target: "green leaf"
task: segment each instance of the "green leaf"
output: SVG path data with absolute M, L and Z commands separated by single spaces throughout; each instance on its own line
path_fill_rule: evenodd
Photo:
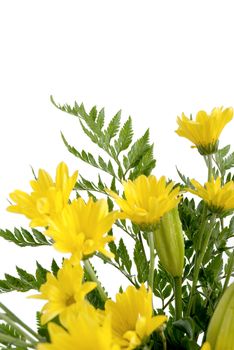
M 51 269 L 54 276 L 57 277 L 57 274 L 60 268 L 54 259 L 53 260 L 51 265 Z
M 47 270 L 41 266 L 38 262 L 36 262 L 37 266 L 35 276 L 29 273 L 23 269 L 17 266 L 16 265 L 16 270 L 18 275 L 17 277 L 7 274 L 5 274 L 5 280 L 0 280 L 0 293 L 15 291 L 25 292 L 32 289 L 37 290 L 39 290 L 41 285 L 45 283 L 46 281 L 46 277 L 48 270 Z
M 139 139 L 132 145 L 130 150 L 127 155 L 127 156 L 128 157 L 124 156 L 124 166 L 126 170 L 126 172 L 132 168 L 138 165 L 138 164 L 147 151 L 153 146 L 151 145 L 149 145 L 149 129 L 147 129 L 147 130 L 143 136 Z
M 115 142 L 115 149 L 118 155 L 123 151 L 128 148 L 132 141 L 133 136 L 132 121 L 131 117 L 128 118 L 128 119 L 120 130 L 118 139 Z
M 105 140 L 106 142 L 110 142 L 110 140 L 114 137 L 115 137 L 119 130 L 120 126 L 121 115 L 121 111 L 119 111 L 111 120 L 105 132 Z
M 92 154 L 83 150 L 82 149 L 81 153 L 74 147 L 69 145 L 63 134 L 61 134 L 63 141 L 69 152 L 71 153 L 78 158 L 92 166 L 102 170 L 107 173 L 113 176 L 115 176 L 115 172 L 112 164 L 110 160 L 109 160 L 107 164 L 103 159 L 103 158 L 99 156 L 98 159 L 98 163 L 95 159 Z
M 48 342 L 50 342 L 50 338 L 48 330 L 48 324 L 41 325 L 41 317 L 42 313 L 41 312 L 37 312 L 36 314 L 36 318 L 37 330 L 38 334 L 42 337 Z M 54 323 L 54 320 L 53 321 Z
M 37 267 L 36 272 L 36 276 L 38 288 L 39 289 L 43 283 L 44 284 L 46 282 L 46 278 L 47 274 L 49 271 L 41 266 L 37 261 L 36 263 Z
M 105 111 L 103 107 L 99 112 L 98 115 L 96 123 L 97 124 L 99 129 L 101 130 L 103 128 L 105 120 Z
M 14 243 L 19 246 L 24 247 L 28 246 L 35 247 L 46 245 L 51 245 L 51 241 L 46 238 L 42 233 L 35 229 L 32 229 L 32 233 L 23 228 L 19 228 L 21 229 L 14 228 L 14 233 L 9 230 L 4 230 L 0 229 L 0 236 L 6 240 Z
M 95 289 L 91 291 L 91 292 L 87 294 L 87 299 L 95 308 L 104 309 L 104 305 L 105 303 L 101 297 L 96 287 Z M 85 267 L 84 268 L 84 280 L 87 281 L 92 281 L 92 277 L 89 274 Z M 91 265 L 94 272 L 98 280 L 98 278 L 97 273 L 93 265 Z M 104 289 L 103 286 L 102 288 Z
M 37 290 L 38 285 L 37 281 L 33 275 L 20 268 L 17 266 L 16 265 L 16 269 L 21 281 L 25 283 L 26 284 L 28 284 L 31 289 L 32 287 L 33 285 L 35 290 L 36 288 Z
M 185 319 L 181 319 L 174 322 L 173 321 L 173 326 L 178 329 L 187 334 L 190 339 L 193 339 L 194 330 L 195 328 L 194 322 L 191 318 L 187 318 Z
M 15 328 L 14 328 L 10 325 L 5 323 L 1 323 L 0 326 L 0 333 L 3 334 L 19 339 L 24 340 L 26 339 L 21 333 L 17 332 Z M 5 343 L 2 341 L 0 341 L 0 343 Z M 6 348 L 2 348 L 0 349 L 4 349 Z M 10 349 L 9 347 L 8 349 Z M 15 348 L 13 349 L 15 350 Z
M 147 280 L 149 272 L 149 265 L 147 260 L 146 260 L 142 245 L 141 245 L 140 241 L 137 240 L 135 245 L 134 252 L 134 260 L 137 270 L 137 276 L 139 283 L 145 282 Z
M 98 175 L 98 184 L 94 184 L 94 182 L 92 182 L 84 178 L 83 176 L 79 175 L 79 179 L 75 186 L 75 189 L 78 190 L 93 191 L 101 193 L 106 194 L 105 189 L 107 187 L 102 181 L 100 175 Z
M 232 153 L 227 157 L 224 159 L 224 169 L 227 170 L 234 167 L 234 152 Z
M 180 178 L 186 186 L 190 188 L 194 188 L 191 182 L 190 181 L 189 177 L 187 177 L 181 173 L 177 167 L 176 168 L 177 172 Z
M 122 268 L 126 268 L 127 271 L 130 275 L 131 271 L 132 262 L 130 258 L 126 247 L 122 238 L 121 238 L 119 242 L 118 252 L 118 256 L 119 256 L 121 262 Z
M 142 157 L 139 162 L 131 172 L 130 171 L 129 179 L 133 180 L 138 177 L 138 176 L 143 175 L 149 176 L 151 172 L 155 167 L 156 163 L 156 161 L 153 156 L 153 144 L 149 149 Z

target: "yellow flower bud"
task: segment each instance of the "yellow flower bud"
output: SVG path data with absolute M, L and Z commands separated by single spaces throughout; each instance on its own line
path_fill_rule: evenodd
M 212 317 L 208 328 L 206 340 L 208 341 L 210 345 L 212 350 L 234 350 L 234 283 L 227 288 L 217 306 Z
M 154 232 L 154 237 L 155 247 L 162 265 L 173 277 L 181 277 L 183 273 L 184 261 L 184 241 L 182 229 L 182 225 L 180 219 L 177 206 L 176 207 L 164 215 L 161 220 L 160 223 Z

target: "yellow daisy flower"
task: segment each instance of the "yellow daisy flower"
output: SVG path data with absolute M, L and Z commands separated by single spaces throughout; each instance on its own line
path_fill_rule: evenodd
M 153 317 L 152 300 L 152 291 L 147 291 L 146 287 L 142 284 L 139 290 L 130 285 L 124 293 L 118 293 L 116 296 L 116 302 L 107 299 L 105 306 L 105 310 L 106 314 L 110 314 L 111 316 L 112 327 L 114 340 L 121 346 L 121 349 L 129 350 L 134 349 L 138 346 L 154 331 L 163 325 L 167 321 L 167 317 L 163 315 Z
M 97 287 L 95 282 L 88 282 L 82 283 L 83 279 L 83 268 L 79 265 L 74 266 L 67 260 L 65 260 L 62 267 L 58 272 L 57 277 L 56 277 L 51 273 L 47 273 L 47 281 L 41 286 L 40 290 L 41 294 L 29 296 L 35 298 L 49 300 L 42 309 L 41 323 L 45 324 L 49 321 L 55 317 L 59 315 L 61 322 L 67 318 L 69 314 L 76 310 L 77 308 L 79 309 L 85 301 L 85 295 Z
M 221 106 L 221 108 L 214 108 L 210 115 L 203 111 L 199 111 L 196 116 L 196 120 L 192 120 L 185 116 L 183 112 L 182 116 L 177 118 L 177 122 L 179 127 L 176 131 L 177 134 L 188 139 L 197 147 L 199 152 L 203 155 L 211 154 L 216 152 L 218 148 L 218 140 L 221 133 L 226 124 L 232 120 L 233 116 L 233 108 L 228 108 L 224 110 Z
M 218 213 L 234 209 L 234 181 L 230 181 L 222 186 L 221 183 L 221 178 L 218 176 L 216 180 L 212 177 L 210 181 L 205 183 L 204 187 L 196 180 L 192 179 L 191 182 L 195 189 L 188 188 L 187 190 L 192 193 L 202 198 L 207 204 L 211 211 Z
M 102 199 L 95 202 L 90 197 L 87 203 L 81 198 L 78 199 L 74 200 L 62 210 L 61 214 L 56 217 L 49 220 L 49 229 L 44 233 L 53 239 L 55 248 L 59 251 L 65 253 L 71 253 L 72 255 L 71 259 L 73 263 L 79 262 L 82 257 L 91 255 L 98 251 L 111 258 L 114 256 L 105 249 L 105 244 L 115 239 L 114 237 L 106 234 L 111 228 L 116 219 L 116 212 L 109 212 L 107 201 Z
M 210 345 L 208 342 L 205 342 L 202 347 L 201 350 L 211 350 L 211 346 Z
M 56 178 L 54 182 L 50 175 L 45 170 L 41 169 L 39 170 L 37 179 L 30 182 L 33 191 L 29 194 L 20 190 L 16 190 L 10 194 L 11 200 L 16 203 L 8 207 L 7 210 L 11 212 L 22 214 L 31 220 L 30 225 L 31 227 L 40 226 L 48 226 L 48 218 L 52 217 L 61 211 L 68 202 L 70 194 L 76 182 L 78 174 L 77 170 L 70 178 L 67 165 L 62 161 L 58 166 L 56 172 Z
M 72 350 L 76 349 L 83 350 L 120 350 L 119 346 L 113 343 L 111 324 L 110 317 L 106 316 L 101 324 L 96 311 L 90 304 L 89 306 L 81 310 L 76 319 L 75 323 L 73 318 L 68 319 L 66 325 L 67 330 L 53 323 L 49 323 L 48 328 L 50 336 L 51 343 L 42 343 L 38 345 L 37 350 Z
M 126 199 L 122 198 L 112 191 L 106 190 L 115 200 L 123 212 L 122 218 L 128 218 L 133 222 L 142 226 L 146 229 L 151 230 L 153 225 L 157 224 L 161 217 L 167 212 L 176 207 L 180 200 L 179 196 L 179 187 L 173 189 L 174 183 L 170 182 L 168 185 L 164 176 L 158 180 L 155 176 L 151 175 L 147 177 L 145 175 L 141 175 L 134 181 L 129 180 L 123 182 L 124 194 Z

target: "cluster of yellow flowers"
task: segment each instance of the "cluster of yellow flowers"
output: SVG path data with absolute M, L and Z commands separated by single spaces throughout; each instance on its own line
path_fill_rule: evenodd
M 78 348 L 86 347 L 90 344 L 96 344 L 96 349 L 133 349 L 138 346 L 156 329 L 160 329 L 167 320 L 166 316 L 153 316 L 152 299 L 152 291 L 143 285 L 138 289 L 133 286 L 129 286 L 126 291 L 116 296 L 116 302 L 107 300 L 104 311 L 94 309 L 86 299 L 86 295 L 98 285 L 94 282 L 84 282 L 83 269 L 81 265 L 81 260 L 85 260 L 96 252 L 101 252 L 111 259 L 114 255 L 105 249 L 105 244 L 115 239 L 107 233 L 118 218 L 130 218 L 134 223 L 151 225 L 157 223 L 164 214 L 176 206 L 179 201 L 179 188 L 173 189 L 173 183 L 166 184 L 165 176 L 157 180 L 155 176 L 141 176 L 134 181 L 124 182 L 125 199 L 120 198 L 113 192 L 107 190 L 116 200 L 123 212 L 109 211 L 107 201 L 103 199 L 95 201 L 91 198 L 86 202 L 81 198 L 69 200 L 70 194 L 75 185 L 79 173 L 75 172 L 70 178 L 66 164 L 62 162 L 57 167 L 55 182 L 45 170 L 39 170 L 38 179 L 31 181 L 32 193 L 28 194 L 18 190 L 10 194 L 10 198 L 17 204 L 9 206 L 8 210 L 17 213 L 23 214 L 31 220 L 30 226 L 37 226 L 46 227 L 44 234 L 51 238 L 56 249 L 63 253 L 71 253 L 70 259 L 66 259 L 56 277 L 48 272 L 46 283 L 41 286 L 39 294 L 32 297 L 47 300 L 42 310 L 41 324 L 46 324 L 58 315 L 62 325 L 67 328 L 68 332 L 56 325 L 52 324 L 48 327 L 53 344 L 41 344 L 39 348 L 45 350 L 61 348 L 61 344 L 70 344 Z
M 182 276 L 183 264 L 183 237 L 182 233 L 175 239 L 172 231 L 166 233 L 163 224 L 171 221 L 170 215 L 173 215 L 173 222 L 180 222 L 176 208 L 180 201 L 180 188 L 172 182 L 167 182 L 165 176 L 158 179 L 154 175 L 146 176 L 142 175 L 133 181 L 129 180 L 123 182 L 123 198 L 110 190 L 106 189 L 107 194 L 113 198 L 121 210 L 109 212 L 107 200 L 103 199 L 95 201 L 91 198 L 86 202 L 81 198 L 70 200 L 70 195 L 77 180 L 77 171 L 70 177 L 66 164 L 62 162 L 58 165 L 55 180 L 44 170 L 39 170 L 38 178 L 31 182 L 32 191 L 30 195 L 18 189 L 9 195 L 14 204 L 8 206 L 9 211 L 25 215 L 30 221 L 30 227 L 41 227 L 45 228 L 44 234 L 51 238 L 54 246 L 59 252 L 71 254 L 70 258 L 64 260 L 63 265 L 56 276 L 48 272 L 46 283 L 41 286 L 39 295 L 33 297 L 47 300 L 42 310 L 41 324 L 49 323 L 49 330 L 51 343 L 40 344 L 38 350 L 54 350 L 93 349 L 102 350 L 134 349 L 140 345 L 156 330 L 162 333 L 167 317 L 163 315 L 153 315 L 151 282 L 148 289 L 142 284 L 139 289 L 131 285 L 125 291 L 116 295 L 116 301 L 106 300 L 104 310 L 95 309 L 87 300 L 86 295 L 97 287 L 97 283 L 84 281 L 84 274 L 82 264 L 85 264 L 88 258 L 97 252 L 104 254 L 109 258 L 113 258 L 113 254 L 106 249 L 106 244 L 115 238 L 108 233 L 117 219 L 130 219 L 133 223 L 137 224 L 145 231 L 156 231 L 155 244 L 160 259 L 173 276 Z M 233 112 L 231 108 L 226 109 L 216 108 L 209 115 L 202 110 L 198 113 L 194 122 L 183 114 L 178 120 L 177 134 L 190 140 L 202 155 L 208 156 L 217 151 L 219 137 L 223 128 L 233 117 Z M 219 176 L 215 180 L 211 175 L 204 187 L 194 180 L 190 180 L 194 188 L 187 188 L 190 192 L 200 196 L 207 204 L 210 210 L 214 212 L 223 212 L 234 208 L 234 181 L 222 185 Z M 176 245 L 176 251 L 172 249 L 171 255 L 166 254 L 163 245 L 163 240 L 168 233 L 167 239 Z M 62 327 L 51 322 L 58 315 Z M 209 343 L 204 343 L 203 350 L 209 349 Z M 217 350 L 221 347 L 212 347 L 212 350 Z M 161 229 L 158 225 L 161 219 Z M 170 266 L 171 258 L 174 262 Z M 180 266 L 175 270 L 176 265 Z

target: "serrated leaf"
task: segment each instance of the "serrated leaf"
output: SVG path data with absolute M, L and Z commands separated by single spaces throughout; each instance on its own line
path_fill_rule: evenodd
M 75 186 L 75 189 L 79 190 L 92 191 L 99 192 L 105 194 L 106 194 L 105 189 L 107 186 L 103 183 L 101 178 L 99 174 L 98 177 L 98 183 L 97 185 L 90 181 L 84 178 L 83 176 L 79 175 L 79 179 Z
M 47 274 L 49 271 L 41 266 L 37 261 L 36 263 L 37 267 L 36 272 L 36 276 L 38 288 L 40 288 L 40 286 L 46 282 L 46 278 Z
M 149 130 L 148 128 L 144 135 L 133 144 L 129 152 L 128 153 L 127 157 L 124 157 L 124 164 L 126 171 L 126 172 L 137 165 L 146 152 L 150 149 L 151 145 L 149 145 Z
M 115 142 L 115 147 L 117 155 L 121 154 L 120 153 L 128 148 L 132 141 L 133 136 L 132 121 L 131 117 L 128 118 L 128 119 L 120 130 L 118 139 Z
M 177 172 L 180 178 L 187 187 L 194 188 L 189 178 L 190 177 L 187 177 L 181 173 L 177 167 L 176 168 Z
M 103 107 L 99 112 L 98 115 L 96 123 L 97 124 L 99 129 L 101 130 L 103 128 L 105 120 L 105 111 Z
M 142 245 L 141 245 L 140 241 L 136 241 L 135 247 L 134 250 L 134 260 L 137 270 L 137 277 L 139 282 L 141 283 L 146 281 L 148 277 L 149 273 L 149 265 L 145 257 L 145 256 Z
M 153 144 L 149 149 L 142 157 L 134 168 L 129 175 L 129 179 L 133 180 L 137 178 L 138 176 L 143 175 L 149 176 L 151 172 L 155 167 L 156 163 L 156 161 L 153 157 Z
M 95 308 L 104 309 L 104 305 L 105 303 L 101 297 L 96 287 L 95 289 L 91 291 L 91 292 L 87 294 L 87 299 Z M 89 273 L 85 267 L 84 265 L 84 280 L 87 281 L 93 281 L 92 277 L 89 274 Z M 91 263 L 90 263 L 92 267 L 93 271 L 98 279 L 97 273 L 95 269 L 92 265 Z M 102 286 L 103 290 L 105 289 Z
M 121 115 L 121 111 L 119 111 L 111 120 L 105 132 L 105 138 L 106 142 L 110 142 L 110 140 L 114 137 L 115 137 L 119 130 L 120 126 Z
M 225 170 L 227 170 L 233 167 L 234 167 L 234 152 L 229 155 L 229 156 L 225 158 L 223 163 L 225 164 L 223 165 Z
M 0 230 L 0 236 L 6 240 L 11 242 L 14 243 L 19 246 L 24 247 L 28 246 L 35 247 L 46 245 L 51 245 L 51 243 L 42 233 L 35 229 L 32 229 L 32 233 L 27 230 L 23 228 L 18 229 L 14 227 L 14 233 L 9 230 Z
M 60 268 L 55 260 L 53 259 L 51 266 L 51 269 L 54 276 L 57 277 L 57 274 Z
M 29 285 L 30 289 L 31 289 L 33 285 L 36 290 L 37 288 L 37 282 L 35 278 L 32 274 L 30 274 L 24 270 L 22 269 L 17 266 L 16 265 L 16 269 L 21 281 L 25 282 L 24 283 Z
M 122 267 L 126 268 L 127 271 L 130 275 L 131 271 L 132 262 L 130 258 L 126 247 L 122 238 L 121 238 L 119 242 L 118 253 L 118 255 L 120 259 Z

